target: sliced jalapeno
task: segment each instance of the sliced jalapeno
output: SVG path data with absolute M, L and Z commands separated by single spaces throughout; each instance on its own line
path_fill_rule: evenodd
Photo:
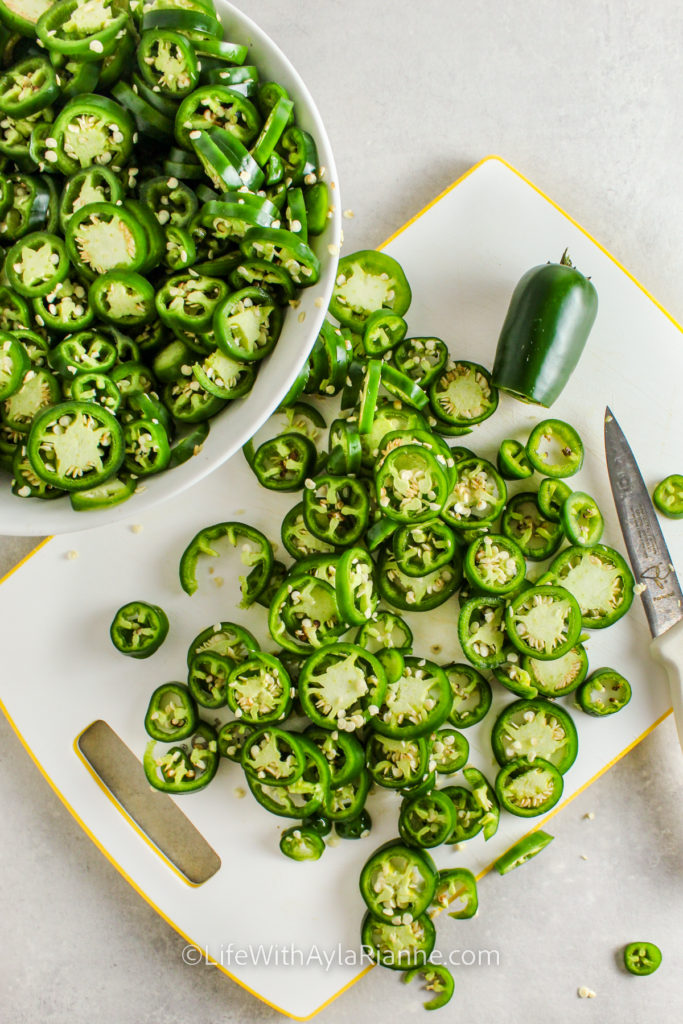
M 142 601 L 132 601 L 121 607 L 116 613 L 110 627 L 111 641 L 119 652 L 138 659 L 144 659 L 152 655 L 161 645 L 165 639 L 169 628 L 169 622 L 165 612 L 158 606 Z
M 532 431 L 527 442 L 526 453 L 533 468 L 551 478 L 562 478 L 574 475 L 580 470 L 583 463 L 584 452 L 582 440 L 572 426 L 563 421 L 552 419 L 548 419 L 537 424 Z
M 580 708 L 589 715 L 600 717 L 606 716 L 620 711 L 630 701 L 632 693 L 629 682 L 619 673 L 609 668 L 604 668 L 594 672 L 579 686 L 576 696 L 577 702 Z
M 544 699 L 537 698 L 533 700 L 518 700 L 504 708 L 494 723 L 491 740 L 494 755 L 501 766 L 520 757 L 533 764 L 537 757 L 550 762 L 563 774 L 571 767 L 578 753 L 578 739 L 575 726 L 568 712 Z

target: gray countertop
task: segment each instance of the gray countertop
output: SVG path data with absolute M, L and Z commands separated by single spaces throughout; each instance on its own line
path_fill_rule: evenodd
M 241 5 L 285 50 L 312 90 L 327 126 L 337 158 L 343 205 L 356 215 L 344 222 L 346 251 L 375 246 L 471 165 L 490 152 L 504 156 L 600 240 L 680 321 L 683 317 L 681 274 L 683 136 L 680 120 L 683 68 L 680 56 L 680 6 L 672 0 L 579 0 L 571 4 L 554 0 L 419 0 L 323 0 L 318 5 L 297 0 L 245 0 Z M 680 1016 L 683 1006 L 682 902 L 683 888 L 683 765 L 671 718 L 552 821 L 556 840 L 539 861 L 504 878 L 488 876 L 481 884 L 479 917 L 467 925 L 467 947 L 499 950 L 499 966 L 459 968 L 450 1016 L 465 1014 L 469 1024 L 499 1020 L 520 1024 L 592 1020 L 607 1024 L 647 1024 Z M 229 1023 L 276 1021 L 280 1016 L 209 966 L 185 967 L 180 957 L 185 942 L 137 895 L 87 838 L 38 773 L 5 720 L 0 716 L 3 822 L 0 834 L 0 1019 L 15 1024 L 84 1024 L 96 1015 L 99 1024 L 180 1024 L 192 1019 Z M 419 991 L 404 988 L 392 972 L 375 970 L 321 1013 L 321 1024 L 382 1019 L 393 1014 L 423 1020 Z M 616 951 L 632 938 L 654 939 L 664 951 L 664 965 L 652 979 L 632 979 L 617 966 Z M 1 539 L 0 572 L 10 568 L 34 542 Z M 441 948 L 464 943 L 461 924 L 445 920 L 440 927 Z M 592 1001 L 577 998 L 580 985 L 596 991 Z M 4 643 L 10 642 L 11 624 L 4 623 Z

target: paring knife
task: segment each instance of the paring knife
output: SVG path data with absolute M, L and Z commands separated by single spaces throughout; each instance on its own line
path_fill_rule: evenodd
M 683 750 L 683 594 L 648 492 L 632 451 L 619 425 L 608 406 L 605 413 L 605 448 L 609 478 L 622 531 L 637 583 L 646 587 L 640 594 L 653 639 L 651 654 L 667 669 L 679 741 Z

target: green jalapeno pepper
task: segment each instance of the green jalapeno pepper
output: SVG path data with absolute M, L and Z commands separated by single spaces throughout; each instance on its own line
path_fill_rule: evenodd
M 498 342 L 493 371 L 493 384 L 520 399 L 550 407 L 563 390 L 578 362 L 597 314 L 598 299 L 594 284 L 571 265 L 566 252 L 559 263 L 547 263 L 533 268 L 526 273 L 515 287 Z

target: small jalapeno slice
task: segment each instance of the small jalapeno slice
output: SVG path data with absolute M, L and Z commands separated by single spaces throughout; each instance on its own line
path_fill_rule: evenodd
M 533 561 L 543 560 L 556 552 L 561 544 L 564 536 L 560 523 L 552 520 L 543 513 L 539 506 L 537 495 L 532 492 L 519 492 L 508 501 L 502 519 L 501 528 L 504 535 L 515 542 L 525 557 Z
M 322 855 L 325 849 L 324 838 L 311 828 L 303 824 L 299 826 L 294 826 L 283 831 L 280 839 L 279 846 L 282 853 L 289 858 L 296 861 L 309 861 L 318 860 Z
M 244 746 L 255 731 L 254 727 L 238 720 L 225 723 L 221 728 L 218 734 L 218 748 L 221 755 L 234 763 L 240 763 L 242 750 Z
M 588 658 L 584 647 L 580 642 L 562 657 L 548 661 L 544 661 L 525 655 L 522 659 L 523 668 L 529 675 L 531 683 L 539 695 L 551 698 L 567 695 L 575 690 L 584 682 L 588 669 Z
M 397 522 L 415 524 L 432 519 L 442 511 L 448 495 L 448 483 L 445 471 L 431 452 L 421 444 L 406 444 L 393 449 L 382 460 L 375 474 L 375 485 L 378 503 L 384 515 Z
M 501 856 L 493 865 L 500 875 L 505 875 L 539 854 L 555 838 L 544 831 L 538 830 L 524 837 Z
M 271 490 L 282 491 L 292 491 L 301 489 L 313 470 L 317 454 L 314 443 L 302 433 L 286 432 L 262 443 L 254 454 L 252 468 L 261 485 Z M 305 506 L 303 513 L 305 519 Z M 306 525 L 310 529 L 308 521 Z
M 446 719 L 451 709 L 452 695 L 449 681 L 444 671 L 433 661 L 408 655 L 404 660 L 403 673 L 397 681 L 387 684 L 384 701 L 372 722 L 373 728 L 380 734 L 394 738 L 413 738 L 434 732 Z
M 117 650 L 126 655 L 139 659 L 144 659 L 152 655 L 163 643 L 168 633 L 169 622 L 165 612 L 157 605 L 153 605 L 143 601 L 133 601 L 122 606 L 116 613 L 110 627 L 110 637 Z
M 603 668 L 594 672 L 579 686 L 576 696 L 577 702 L 580 708 L 589 715 L 600 717 L 608 716 L 619 711 L 629 703 L 632 693 L 630 684 L 621 674 L 610 668 Z
M 227 356 L 219 349 L 215 349 L 201 362 L 194 362 L 191 367 L 194 378 L 205 392 L 225 401 L 230 401 L 243 396 L 252 388 L 256 374 L 255 364 L 240 362 Z
M 571 767 L 578 753 L 578 739 L 575 725 L 568 712 L 559 706 L 541 698 L 530 700 L 518 700 L 508 705 L 502 710 L 493 726 L 491 741 L 494 755 L 501 766 L 518 758 L 524 758 L 531 764 L 538 757 L 550 762 L 563 774 Z
M 222 621 L 209 626 L 196 636 L 188 648 L 187 663 L 189 667 L 196 656 L 201 653 L 209 651 L 230 659 L 234 663 L 238 663 L 246 659 L 250 653 L 259 649 L 258 641 L 246 628 L 235 623 Z
M 456 555 L 456 544 L 455 537 L 449 526 L 439 519 L 434 519 L 415 525 L 408 523 L 399 526 L 392 534 L 392 545 L 394 557 L 401 572 L 408 576 L 420 577 L 438 570 L 452 562 Z
M 574 428 L 564 421 L 553 419 L 546 419 L 537 424 L 532 431 L 527 442 L 526 449 L 527 458 L 535 470 L 552 478 L 563 478 L 571 476 L 578 472 L 583 464 L 584 452 L 583 444 L 580 437 Z
M 505 624 L 505 612 L 506 602 L 503 596 L 478 595 L 470 598 L 462 604 L 458 621 L 458 636 L 465 656 L 476 668 L 490 669 L 503 662 L 506 641 Z
M 390 394 L 403 403 L 418 410 L 424 409 L 428 402 L 428 396 L 425 390 L 414 380 L 409 376 L 401 372 L 388 362 L 382 360 L 381 367 L 381 382 L 383 386 Z
M 502 478 L 495 468 L 486 460 L 475 457 L 463 459 L 457 463 L 457 481 L 452 488 L 441 513 L 442 518 L 452 527 L 460 530 L 492 524 L 504 507 L 507 499 L 507 488 Z
M 261 360 L 272 351 L 279 337 L 283 321 L 283 309 L 275 303 L 271 295 L 262 289 L 254 287 L 247 287 L 231 294 L 215 309 L 213 320 L 216 343 L 221 350 L 232 359 L 243 362 L 256 361 Z
M 363 808 L 357 816 L 341 821 L 335 822 L 335 832 L 341 839 L 352 840 L 356 840 L 365 838 L 369 835 L 372 828 L 372 819 L 368 811 Z
M 451 801 L 438 789 L 424 795 L 405 799 L 401 806 L 398 825 L 400 836 L 407 845 L 428 849 L 441 845 L 449 839 L 455 822 L 455 810 Z
M 363 348 L 366 354 L 371 357 L 380 356 L 399 345 L 407 333 L 407 324 L 403 317 L 396 313 L 389 310 L 380 309 L 368 316 L 363 331 Z
M 298 682 L 298 691 L 301 704 L 308 718 L 315 724 L 325 728 L 351 732 L 361 728 L 375 715 L 379 713 L 387 688 L 386 677 L 382 666 L 376 657 L 356 645 L 348 643 L 331 643 L 323 645 L 310 655 L 304 664 Z
M 583 547 L 588 547 L 596 544 L 600 541 L 604 527 L 604 520 L 595 499 L 584 492 L 574 491 L 567 498 L 562 506 L 561 521 L 566 535 L 570 543 Z
M 250 569 L 249 575 L 240 578 L 242 594 L 242 607 L 247 607 L 255 601 L 266 586 L 273 562 L 273 554 L 271 545 L 265 535 L 255 528 L 238 522 L 223 522 L 204 528 L 197 533 L 187 546 L 181 557 L 179 568 L 180 583 L 184 591 L 190 595 L 194 594 L 198 588 L 197 575 L 197 568 L 200 557 L 207 556 L 213 558 L 219 557 L 219 553 L 216 549 L 217 542 L 225 538 L 233 548 L 240 547 L 240 554 L 243 564 Z
M 352 547 L 345 550 L 340 557 L 337 566 L 335 584 L 337 601 L 341 616 L 349 625 L 358 626 L 371 619 L 378 605 L 379 597 L 376 587 L 374 562 L 366 550 L 360 547 Z
M 396 649 L 404 653 L 410 652 L 413 640 L 412 631 L 406 622 L 396 613 L 384 610 L 380 610 L 373 618 L 361 626 L 355 638 L 355 642 L 373 653 L 384 648 Z
M 452 663 L 443 667 L 449 681 L 452 693 L 452 706 L 447 720 L 458 729 L 468 728 L 482 720 L 486 715 L 491 705 L 492 699 L 492 693 L 490 684 L 482 674 L 469 664 Z
M 342 258 L 339 262 L 335 286 L 330 306 L 330 313 L 343 325 L 358 333 L 362 333 L 370 316 L 379 310 L 387 310 L 403 317 L 409 307 L 412 297 L 409 284 L 398 262 L 384 252 L 364 250 Z
M 169 682 L 157 687 L 150 698 L 144 721 L 145 729 L 150 737 L 154 740 L 165 742 L 174 742 L 187 738 L 195 731 L 198 721 L 196 704 L 187 686 L 181 683 Z
M 505 625 L 510 641 L 522 653 L 540 660 L 549 660 L 558 658 L 570 651 L 578 641 L 582 627 L 581 609 L 573 595 L 565 587 L 550 585 L 529 587 L 512 599 L 505 612 Z
M 170 459 L 170 445 L 167 433 L 163 425 L 150 419 L 138 418 L 123 427 L 124 445 L 124 466 L 127 471 L 139 477 L 149 476 L 160 472 L 168 466 Z
M 449 912 L 449 916 L 455 919 L 470 919 L 476 914 L 478 907 L 478 897 L 476 880 L 472 872 L 464 868 L 452 868 L 439 871 L 433 902 L 433 906 L 438 909 L 446 909 L 457 902 L 459 908 Z
M 386 549 L 379 555 L 377 583 L 380 594 L 386 602 L 403 611 L 426 612 L 441 605 L 453 595 L 462 581 L 462 565 L 461 556 L 457 553 L 451 562 L 439 569 L 419 577 L 409 576 L 402 571 L 392 553 Z
M 455 811 L 455 824 L 448 841 L 452 843 L 460 843 L 472 838 L 482 832 L 484 811 L 475 800 L 471 791 L 463 786 L 447 786 L 440 790 L 453 804 Z
M 132 151 L 134 127 L 130 114 L 118 103 L 104 96 L 87 93 L 73 98 L 64 106 L 54 122 L 53 136 L 57 144 L 53 151 L 56 155 L 55 165 L 64 175 L 71 175 L 82 169 L 95 165 L 106 165 L 116 172 L 126 164 Z
M 341 419 L 335 419 L 330 427 L 329 436 L 329 454 L 327 466 L 330 472 L 336 475 L 346 475 L 357 472 L 360 468 L 362 451 L 360 437 L 356 423 Z
M 524 758 L 514 759 L 501 768 L 496 778 L 495 785 L 498 798 L 503 808 L 514 815 L 522 817 L 534 817 L 546 813 L 559 801 L 563 791 L 563 778 L 556 766 L 538 756 L 531 764 Z
M 412 379 L 424 389 L 428 388 L 442 372 L 448 360 L 448 349 L 446 345 L 441 339 L 432 337 L 414 337 L 403 340 L 392 355 L 397 369 Z
M 272 228 L 255 227 L 249 229 L 240 243 L 240 250 L 245 258 L 265 260 L 286 270 L 296 285 L 300 287 L 308 287 L 316 283 L 320 276 L 320 261 L 311 248 L 295 233 L 282 228 L 278 229 Z
M 123 435 L 120 425 L 111 413 L 97 404 L 66 401 L 41 410 L 33 421 L 28 437 L 27 452 L 33 470 L 44 481 L 65 490 L 74 491 L 89 489 L 103 482 L 120 468 L 125 455 Z
M 538 506 L 545 517 L 552 522 L 559 523 L 561 519 L 562 508 L 566 500 L 572 493 L 568 484 L 562 480 L 548 477 L 542 480 L 538 490 L 537 499 Z
M 276 787 L 287 786 L 297 781 L 303 773 L 305 765 L 305 757 L 304 748 L 298 736 L 271 725 L 256 729 L 242 749 L 241 762 L 246 774 L 264 784 Z
M 481 816 L 480 821 L 484 837 L 486 841 L 496 834 L 499 825 L 500 813 L 500 806 L 494 789 L 480 770 L 472 765 L 468 765 L 462 770 L 465 779 L 471 787 L 471 797 L 473 805 L 478 808 Z
M 0 334 L 0 401 L 5 400 L 20 390 L 31 365 L 29 356 L 23 344 L 12 334 L 3 330 Z
M 231 671 L 227 682 L 226 691 L 228 705 L 236 717 L 249 724 L 258 726 L 284 720 L 291 710 L 293 690 L 288 672 L 280 660 L 273 655 L 260 651 L 254 652 Z
M 650 975 L 658 969 L 662 961 L 662 953 L 658 946 L 652 942 L 642 941 L 628 943 L 624 949 L 623 954 L 624 965 L 631 974 L 642 976 Z
M 347 821 L 356 818 L 363 810 L 372 780 L 370 775 L 366 770 L 361 770 L 356 777 L 341 785 L 327 791 L 324 798 L 324 809 L 326 814 L 335 824 L 340 821 Z
M 352 476 L 336 476 L 329 474 L 318 477 L 305 487 L 303 502 L 303 516 L 308 529 L 321 540 L 339 547 L 348 547 L 356 544 L 366 528 L 369 514 L 369 501 L 366 489 L 362 482 Z
M 184 97 L 199 85 L 199 70 L 195 50 L 190 40 L 180 33 L 167 30 L 150 30 L 142 33 L 137 49 L 137 61 L 142 77 L 153 90 L 173 99 Z
M 429 915 L 425 913 L 406 924 L 397 923 L 391 924 L 374 916 L 368 911 L 363 921 L 361 929 L 361 939 L 364 950 L 368 950 L 372 959 L 383 967 L 403 971 L 417 965 L 422 966 L 427 963 L 433 951 L 436 937 L 435 927 Z
M 24 236 L 8 251 L 5 263 L 5 272 L 12 287 L 20 294 L 31 298 L 43 296 L 54 290 L 55 286 L 66 277 L 69 269 L 69 262 L 64 243 L 59 236 L 39 231 Z
M 214 709 L 223 707 L 227 704 L 226 685 L 234 664 L 230 659 L 211 651 L 205 651 L 194 656 L 188 668 L 188 687 L 195 700 L 200 706 Z
M 658 511 L 669 518 L 678 519 L 683 518 L 683 476 L 679 474 L 671 474 L 662 480 L 656 487 L 653 493 L 653 502 Z
M 528 478 L 533 475 L 534 470 L 526 455 L 525 445 L 514 439 L 505 439 L 500 444 L 497 455 L 497 467 L 503 478 L 511 480 Z
M 372 853 L 362 868 L 359 883 L 361 895 L 372 915 L 379 920 L 389 923 L 401 923 L 405 914 L 409 914 L 415 920 L 428 909 L 433 898 L 437 880 L 437 873 L 430 855 L 398 840 L 387 842 Z
M 481 365 L 469 361 L 459 360 L 448 363 L 443 371 L 432 382 L 429 391 L 430 402 L 435 415 L 449 425 L 460 428 L 468 428 L 485 420 L 493 414 L 498 404 L 498 390 L 492 385 L 490 373 Z
M 89 286 L 89 301 L 97 316 L 103 321 L 125 330 L 138 328 L 155 319 L 155 307 L 154 303 L 155 291 L 153 286 L 143 275 L 127 270 L 112 270 L 97 277 Z
M 173 330 L 187 330 L 197 332 L 209 330 L 216 310 L 228 295 L 228 285 L 222 280 L 188 271 L 169 277 L 154 296 L 157 313 L 162 322 Z
M 268 623 L 272 638 L 281 647 L 292 652 L 307 654 L 314 648 L 321 646 L 329 638 L 340 636 L 348 627 L 340 617 L 334 587 L 324 580 L 302 575 L 286 579 L 275 594 L 270 607 Z
M 395 789 L 405 789 L 419 783 L 424 778 L 427 771 L 429 759 L 429 741 L 427 736 L 421 736 L 408 739 L 397 739 L 372 732 L 366 746 L 366 761 L 368 770 L 375 782 L 384 788 Z
M 353 733 L 337 730 L 332 731 L 312 724 L 306 727 L 304 735 L 318 748 L 328 764 L 330 775 L 330 787 L 334 789 L 344 785 L 356 778 L 363 769 L 365 758 L 365 752 L 361 743 Z
M 156 742 L 153 738 L 147 746 L 143 758 L 143 768 L 148 782 L 154 788 L 164 792 L 178 795 L 203 789 L 212 781 L 217 771 L 220 758 L 218 752 L 216 733 L 214 729 L 206 723 L 200 722 L 190 739 L 189 746 L 174 746 L 160 756 L 156 751 Z
M 508 690 L 519 697 L 530 698 L 536 697 L 538 693 L 529 670 L 522 662 L 522 656 L 511 644 L 504 649 L 504 660 L 498 665 L 493 668 L 494 675 L 498 682 Z M 556 662 L 538 662 L 538 664 L 547 664 L 554 665 Z
M 442 728 L 431 736 L 431 750 L 430 757 L 438 773 L 447 775 L 456 772 L 466 764 L 469 756 L 469 743 L 465 736 L 454 729 Z
M 285 515 L 280 530 L 282 542 L 289 555 L 296 560 L 319 554 L 326 554 L 336 551 L 336 546 L 321 540 L 310 532 L 305 522 L 303 514 L 303 502 L 299 502 Z
M 561 586 L 573 594 L 581 610 L 583 628 L 593 629 L 607 627 L 625 615 L 633 601 L 635 583 L 632 572 L 624 559 L 617 551 L 603 544 L 586 547 L 573 546 L 560 552 L 550 565 L 549 571 Z
M 27 58 L 11 67 L 0 76 L 0 109 L 5 115 L 21 118 L 37 113 L 57 100 L 60 91 L 57 83 L 55 71 L 49 60 L 42 56 L 38 55 Z
M 509 594 L 515 591 L 524 579 L 526 571 L 526 564 L 524 556 L 518 545 L 509 538 L 498 534 L 487 534 L 472 541 L 467 549 L 463 566 L 465 575 L 474 589 L 493 594 Z

